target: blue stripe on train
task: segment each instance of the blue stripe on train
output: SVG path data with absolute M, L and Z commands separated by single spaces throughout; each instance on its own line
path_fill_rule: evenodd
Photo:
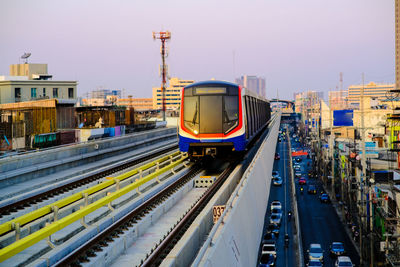
M 232 142 L 236 151 L 244 151 L 247 143 L 247 141 L 245 138 L 245 134 L 243 134 L 243 135 L 232 138 L 226 139 L 209 139 L 201 141 L 197 139 L 195 139 L 179 136 L 179 148 L 181 152 L 188 152 L 190 143 L 207 143 L 212 142 L 219 143 L 228 142 Z

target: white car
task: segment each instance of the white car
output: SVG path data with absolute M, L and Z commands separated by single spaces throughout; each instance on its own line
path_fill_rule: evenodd
M 282 209 L 282 205 L 280 201 L 276 200 L 274 200 L 271 204 L 271 211 L 273 208 L 277 208 Z
M 309 260 L 320 260 L 322 262 L 324 259 L 323 255 L 324 251 L 322 249 L 320 244 L 310 244 L 310 248 L 308 250 Z
M 282 178 L 278 176 L 277 177 L 273 177 L 273 185 L 277 186 L 281 186 L 283 183 Z
M 262 245 L 262 249 L 261 253 L 262 255 L 265 254 L 271 254 L 275 256 L 276 258 L 276 246 L 274 241 L 272 242 L 268 242 Z
M 339 256 L 335 264 L 335 267 L 353 267 L 354 265 L 352 263 L 351 259 L 347 256 Z

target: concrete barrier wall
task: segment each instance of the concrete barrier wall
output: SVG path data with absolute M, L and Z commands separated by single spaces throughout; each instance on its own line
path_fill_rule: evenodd
M 280 123 L 280 115 L 275 122 L 268 136 L 262 145 L 255 158 L 244 174 L 237 192 L 233 194 L 229 200 L 225 214 L 214 227 L 210 236 L 192 265 L 196 266 L 256 266 L 263 229 L 265 213 L 267 208 L 274 160 L 274 156 Z
M 125 146 L 130 143 L 143 141 L 144 140 L 176 133 L 176 128 L 165 128 L 154 130 L 117 137 L 100 140 L 95 140 L 83 143 L 55 148 L 42 150 L 35 152 L 17 155 L 0 159 L 0 173 L 1 173 L 27 167 L 34 165 L 57 160 L 62 160 L 71 157 L 89 153 L 101 154 L 103 150 L 112 149 L 121 146 Z

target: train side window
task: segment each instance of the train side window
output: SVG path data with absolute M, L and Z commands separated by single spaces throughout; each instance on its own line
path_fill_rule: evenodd
M 249 108 L 249 98 L 250 97 L 246 96 L 244 98 L 244 104 L 246 108 L 245 107 L 246 111 L 246 139 L 249 139 L 250 133 L 249 135 L 250 130 L 250 126 L 249 113 L 250 113 Z

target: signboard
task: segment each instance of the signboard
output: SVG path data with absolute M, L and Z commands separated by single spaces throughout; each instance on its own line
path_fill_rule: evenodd
M 308 152 L 306 151 L 294 151 L 296 152 L 292 152 L 292 156 L 301 156 L 308 155 Z
M 353 126 L 353 110 L 334 110 L 333 113 L 333 126 Z
M 221 216 L 223 213 L 226 207 L 226 205 L 216 205 L 218 206 L 213 206 L 213 223 L 215 224 Z

